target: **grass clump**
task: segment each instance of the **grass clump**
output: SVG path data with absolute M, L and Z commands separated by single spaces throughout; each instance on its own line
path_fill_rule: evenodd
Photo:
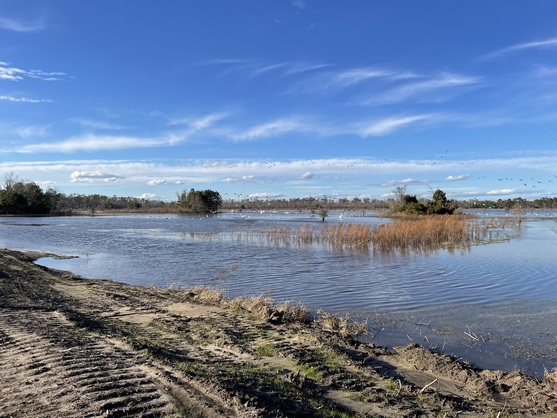
M 228 298 L 222 290 L 212 288 L 203 286 L 197 286 L 190 289 L 184 289 L 174 286 L 168 290 L 174 292 L 178 295 L 197 302 L 230 308 L 235 311 L 240 312 L 246 312 L 255 317 L 265 320 L 272 320 L 295 323 L 301 323 L 308 324 L 314 320 L 310 310 L 300 303 L 296 304 L 290 301 L 287 301 L 277 306 L 274 305 L 272 299 L 266 294 L 233 298 Z
M 367 334 L 368 330 L 368 326 L 367 321 L 359 322 L 352 319 L 348 314 L 342 315 L 332 315 L 327 313 L 320 309 L 317 313 L 317 322 L 323 330 L 340 335 L 344 337 L 348 337 L 355 338 L 361 335 Z

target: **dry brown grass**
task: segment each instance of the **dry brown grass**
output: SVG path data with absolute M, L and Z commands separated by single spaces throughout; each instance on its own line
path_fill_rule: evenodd
M 285 226 L 275 226 L 264 229 L 256 230 L 252 229 L 241 231 L 235 233 L 237 239 L 250 240 L 257 240 L 270 244 L 280 246 L 320 244 L 342 249 L 353 248 L 365 251 L 374 250 L 383 252 L 408 251 L 424 252 L 442 248 L 452 249 L 469 247 L 473 243 L 499 240 L 506 235 L 494 232 L 497 229 L 504 229 L 509 226 L 498 221 L 480 222 L 467 215 L 437 215 L 427 216 L 421 216 L 400 218 L 391 222 L 372 227 L 367 224 L 329 224 L 318 226 L 303 225 L 296 228 Z
M 332 315 L 327 313 L 320 309 L 317 313 L 317 323 L 323 330 L 340 335 L 344 337 L 350 337 L 355 338 L 361 335 L 364 335 L 368 333 L 368 326 L 367 321 L 359 322 L 352 319 L 348 314 L 342 315 Z
M 425 251 L 440 248 L 466 247 L 472 243 L 477 232 L 471 225 L 470 220 L 466 217 L 450 215 L 437 215 L 435 216 L 426 216 L 415 219 L 398 220 L 391 223 L 379 225 L 373 229 L 371 238 L 375 249 L 381 251 Z
M 276 320 L 295 323 L 308 323 L 312 322 L 314 318 L 309 309 L 301 304 L 295 304 L 289 301 L 285 302 L 281 305 L 275 306 L 271 298 L 266 294 L 233 298 L 227 298 L 224 291 L 204 286 L 198 286 L 188 289 L 183 289 L 178 286 L 171 286 L 170 291 L 186 298 L 197 302 L 225 307 L 238 312 L 248 313 L 253 316 L 265 320 Z

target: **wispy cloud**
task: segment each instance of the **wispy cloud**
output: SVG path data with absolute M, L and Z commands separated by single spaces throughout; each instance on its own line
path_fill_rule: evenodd
M 372 78 L 391 77 L 397 75 L 398 73 L 393 71 L 387 70 L 368 68 L 356 68 L 328 74 L 329 81 L 328 79 L 327 87 L 333 86 L 342 88 L 357 84 L 361 82 Z
M 125 126 L 100 120 L 88 119 L 89 118 L 76 117 L 69 120 L 76 123 L 77 123 L 83 127 L 96 129 L 109 130 L 120 130 L 128 128 Z
M 275 64 L 259 67 L 250 72 L 250 76 L 253 77 L 267 73 L 271 71 L 283 68 L 289 64 L 287 63 L 277 63 L 279 64 Z
M 170 125 L 183 125 L 190 129 L 192 133 L 208 128 L 215 124 L 217 122 L 230 116 L 230 112 L 217 112 L 194 118 L 189 117 L 175 118 L 171 119 L 168 123 Z
M 164 141 L 160 139 L 146 138 L 141 138 L 126 136 L 100 136 L 91 134 L 72 138 L 59 142 L 28 144 L 16 149 L 15 152 L 24 153 L 71 153 L 81 151 L 90 152 L 104 150 L 115 150 L 133 148 L 141 148 L 157 146 L 168 144 L 168 141 Z
M 36 99 L 25 97 L 17 97 L 5 95 L 0 95 L 0 100 L 19 103 L 53 103 L 53 101 L 48 99 Z
M 525 50 L 534 49 L 540 49 L 557 48 L 557 38 L 550 38 L 544 40 L 528 42 L 516 44 L 498 50 L 485 55 L 480 58 L 487 59 L 494 58 L 502 56 L 511 53 Z
M 219 114 L 212 114 L 197 118 L 175 120 L 170 123 L 174 125 L 185 124 L 185 129 L 178 129 L 150 137 L 118 135 L 102 135 L 91 133 L 76 136 L 60 141 L 28 144 L 12 149 L 5 149 L 1 152 L 36 153 L 59 153 L 92 152 L 108 150 L 174 146 L 187 140 L 200 131 L 210 128 L 216 122 L 227 115 L 219 112 Z M 122 129 L 125 127 L 84 119 L 74 119 L 84 126 L 100 129 Z
M 454 74 L 444 73 L 433 79 L 410 83 L 394 88 L 382 94 L 363 101 L 362 105 L 376 105 L 395 104 L 410 100 L 427 101 L 437 101 L 446 100 L 446 98 L 458 93 L 457 88 L 461 89 L 465 87 L 476 86 L 483 80 L 479 77 Z M 441 91 L 445 96 L 440 96 Z M 449 88 L 453 90 L 448 92 Z
M 296 82 L 296 83 L 288 89 L 288 93 L 321 94 L 335 93 L 342 90 L 362 83 L 374 79 L 383 79 L 394 80 L 417 77 L 411 73 L 379 68 L 367 67 L 359 67 L 333 71 L 330 70 L 309 75 Z M 324 66 L 314 68 L 317 69 L 323 67 L 330 67 L 330 65 Z
M 41 17 L 28 21 L 17 20 L 12 18 L 0 17 L 0 29 L 24 33 L 41 31 L 47 29 L 46 23 L 46 19 L 43 17 Z
M 385 118 L 380 120 L 374 121 L 358 129 L 359 133 L 361 137 L 382 136 L 389 134 L 406 126 L 420 122 L 429 121 L 434 119 L 435 115 L 431 114 L 422 114 L 420 115 L 402 116 Z
M 27 139 L 31 138 L 44 137 L 47 133 L 49 126 L 45 125 L 46 126 L 29 125 L 31 126 L 21 126 L 15 129 L 16 133 L 22 138 Z
M 16 81 L 20 81 L 26 78 L 31 78 L 38 79 L 46 81 L 60 81 L 68 78 L 68 74 L 61 72 L 46 72 L 42 70 L 28 70 L 10 66 L 10 64 L 5 62 L 0 62 L 0 80 Z
M 330 64 L 314 64 L 302 62 L 297 62 L 293 63 L 289 63 L 288 67 L 285 70 L 284 75 L 287 76 L 315 71 L 323 68 L 330 67 Z
M 289 132 L 298 131 L 304 131 L 304 125 L 296 118 L 284 118 L 282 119 L 278 119 L 270 122 L 257 125 L 254 126 L 241 133 L 233 135 L 233 139 L 239 141 L 254 140 L 281 135 Z
M 303 0 L 292 0 L 291 4 L 295 7 L 299 9 L 302 9 L 306 7 L 306 2 Z

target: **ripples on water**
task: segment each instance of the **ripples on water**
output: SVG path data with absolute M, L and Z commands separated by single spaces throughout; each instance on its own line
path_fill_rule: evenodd
M 510 312 L 527 314 L 538 301 L 545 301 L 552 310 L 557 302 L 557 234 L 551 229 L 556 223 L 546 217 L 557 213 L 542 212 L 525 217 L 516 238 L 507 242 L 476 246 L 460 251 L 449 252 L 442 250 L 424 255 L 377 254 L 346 250 L 338 251 L 322 246 L 274 246 L 254 240 L 236 240 L 231 232 L 248 228 L 257 229 L 279 225 L 295 227 L 305 223 L 320 226 L 321 220 L 308 214 L 248 214 L 231 213 L 216 217 L 154 215 L 53 218 L 22 218 L 5 218 L 0 224 L 0 246 L 14 249 L 40 250 L 81 257 L 73 260 L 41 260 L 42 264 L 71 271 L 87 277 L 105 278 L 136 284 L 164 287 L 177 284 L 187 287 L 200 284 L 221 288 L 232 296 L 269 292 L 277 302 L 285 300 L 301 301 L 314 310 L 322 308 L 330 312 L 350 312 L 361 317 L 369 317 L 379 312 L 406 318 L 403 332 L 385 341 L 409 342 L 399 338 L 408 332 L 415 338 L 429 332 L 427 339 L 439 346 L 449 344 L 454 353 L 469 352 L 467 345 L 440 336 L 431 331 L 410 324 L 417 322 L 444 323 L 449 316 L 455 334 L 461 336 L 468 326 L 489 330 L 497 317 L 505 318 Z M 514 332 L 518 329 L 531 333 L 531 323 L 527 328 L 518 322 L 499 321 L 499 326 L 492 331 Z M 377 217 L 351 218 L 345 215 L 342 222 L 378 224 L 386 221 Z M 555 321 L 540 320 L 538 333 L 556 332 Z M 492 312 L 489 321 L 484 315 L 486 311 Z M 325 221 L 335 223 L 335 215 Z

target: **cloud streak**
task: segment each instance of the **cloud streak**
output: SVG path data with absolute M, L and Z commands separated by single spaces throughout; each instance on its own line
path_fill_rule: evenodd
M 358 133 L 365 138 L 372 136 L 384 136 L 393 133 L 393 132 L 409 125 L 415 124 L 419 122 L 432 121 L 436 116 L 432 114 L 420 114 L 422 115 L 400 116 L 387 118 L 375 121 L 360 128 Z
M 29 78 L 38 79 L 45 81 L 61 81 L 68 78 L 68 74 L 61 72 L 48 72 L 41 70 L 28 70 L 10 66 L 10 64 L 6 62 L 0 62 L 0 80 L 15 81 L 20 81 L 25 78 Z
M 17 97 L 5 95 L 0 95 L 0 100 L 18 103 L 53 103 L 53 101 L 52 100 L 44 99 L 36 99 L 24 97 Z
M 456 89 L 462 89 L 468 87 L 475 86 L 481 83 L 482 79 L 479 77 L 454 74 L 444 73 L 432 79 L 411 83 L 403 84 L 402 86 L 396 87 L 378 96 L 375 96 L 362 102 L 365 105 L 378 105 L 395 104 L 411 100 L 424 101 L 436 101 L 445 100 L 445 98 L 440 96 L 440 92 L 449 96 L 457 93 Z M 453 91 L 448 92 L 449 88 Z
M 279 119 L 266 123 L 256 125 L 242 132 L 233 135 L 233 139 L 237 141 L 248 141 L 277 136 L 296 131 L 300 132 L 306 130 L 305 125 L 295 118 L 282 118 L 284 119 Z
M 494 58 L 499 57 L 515 52 L 534 49 L 546 49 L 557 48 L 557 38 L 550 38 L 544 40 L 521 43 L 509 46 L 487 54 L 482 57 L 484 59 Z
M 0 29 L 23 33 L 37 32 L 45 30 L 47 28 L 45 19 L 41 17 L 30 21 L 23 21 L 4 17 L 0 17 Z

